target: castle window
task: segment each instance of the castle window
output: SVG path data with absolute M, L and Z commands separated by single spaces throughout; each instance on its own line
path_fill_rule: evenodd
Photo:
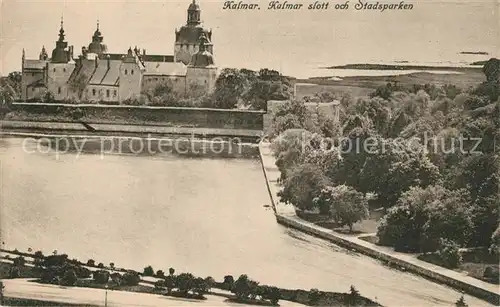
M 106 95 L 109 99 L 110 95 L 110 91 L 108 88 L 106 91 Z
M 128 73 L 128 70 L 126 68 L 125 70 L 125 75 L 129 74 Z
M 131 75 L 135 74 L 134 73 L 134 70 L 131 70 Z
M 56 72 L 56 68 L 53 68 L 53 72 Z
M 92 89 L 92 95 L 95 96 L 96 96 L 96 90 L 94 89 Z
M 31 88 L 31 91 L 34 92 L 35 90 L 35 88 Z
M 115 89 L 114 91 L 114 95 L 116 98 L 117 94 L 117 91 Z
M 63 68 L 63 72 L 66 72 L 66 68 Z
M 35 76 L 35 73 L 34 72 L 30 75 Z
M 58 87 L 58 94 L 61 94 L 61 87 Z

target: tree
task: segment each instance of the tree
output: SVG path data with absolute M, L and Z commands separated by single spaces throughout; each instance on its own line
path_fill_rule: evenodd
M 368 202 L 364 195 L 353 188 L 345 185 L 342 185 L 334 187 L 328 187 L 322 191 L 321 196 L 318 198 L 330 205 L 330 214 L 337 223 L 341 226 L 349 226 L 350 233 L 352 230 L 353 224 L 369 217 Z
M 185 296 L 190 291 L 194 289 L 195 285 L 195 278 L 192 274 L 188 273 L 182 273 L 177 276 L 177 283 L 176 285 L 180 292 L 181 291 Z
M 71 269 L 69 269 L 65 271 L 63 277 L 61 281 L 62 285 L 68 286 L 72 286 L 76 283 L 77 279 L 77 276 L 75 270 Z
M 492 253 L 498 255 L 500 255 L 500 225 L 499 225 L 494 232 L 491 237 L 491 245 L 489 250 L 491 254 Z
M 456 303 L 455 302 L 456 307 L 468 307 L 468 304 L 466 304 L 463 294 Z
M 169 275 L 173 276 L 175 273 L 175 269 L 173 268 L 169 268 Z
M 150 266 L 148 266 L 144 268 L 144 270 L 143 275 L 146 276 L 152 276 L 154 275 L 154 271 L 152 267 Z
M 234 285 L 231 291 L 233 293 L 240 299 L 248 298 L 249 296 L 254 295 L 256 290 L 258 286 L 258 283 L 250 279 L 249 279 L 247 275 L 243 274 L 234 282 Z
M 233 109 L 236 105 L 241 95 L 245 92 L 248 81 L 245 75 L 236 69 L 229 69 L 227 68 L 222 70 L 217 79 L 215 85 L 215 89 L 213 95 L 214 101 L 214 105 L 216 108 L 229 109 Z
M 313 164 L 302 164 L 292 168 L 284 182 L 282 190 L 277 194 L 282 202 L 291 204 L 302 210 L 312 210 L 318 206 L 314 201 L 315 198 L 319 196 L 321 191 L 325 188 L 330 185 L 331 182 L 329 178 L 324 175 L 319 167 Z M 328 214 L 328 212 L 320 212 L 323 214 Z
M 281 179 L 285 179 L 288 173 L 293 167 L 303 163 L 306 156 L 306 151 L 312 150 L 310 143 L 314 138 L 314 135 L 303 129 L 292 129 L 286 131 L 273 141 L 271 148 L 276 159 L 276 165 L 281 173 Z
M 441 238 L 441 242 L 440 247 L 437 252 L 437 254 L 440 259 L 443 266 L 450 269 L 454 269 L 459 267 L 462 262 L 462 258 L 459 250 L 460 246 L 455 242 L 451 240 Z
M 97 266 L 99 268 L 104 268 L 104 264 L 100 262 Z
M 98 284 L 104 284 L 108 283 L 110 277 L 110 273 L 108 271 L 104 270 L 93 271 L 93 280 Z
M 21 272 L 19 268 L 20 267 L 14 266 L 9 269 L 9 278 L 13 279 L 22 277 L 21 276 Z
M 210 292 L 211 288 L 215 285 L 215 282 L 214 278 L 213 278 L 209 276 L 210 277 L 206 277 L 204 281 L 205 281 L 206 289 L 207 292 Z
M 318 289 L 311 289 L 309 292 L 308 299 L 309 297 L 309 305 L 317 305 L 320 299 L 321 295 Z
M 430 186 L 426 188 L 413 187 L 402 195 L 395 207 L 391 208 L 381 221 L 377 233 L 381 245 L 394 246 L 397 251 L 428 252 L 433 252 L 441 247 L 441 238 L 465 244 L 470 236 L 471 223 L 466 193 L 461 190 L 451 191 L 441 186 Z
M 89 266 L 94 267 L 95 265 L 95 260 L 91 259 L 90 258 L 87 262 L 87 266 Z
M 165 277 L 165 273 L 161 270 L 158 270 L 156 273 L 156 277 L 160 278 L 164 278 Z
M 110 268 L 114 270 L 115 268 L 115 264 L 112 262 L 111 261 L 109 265 L 110 267 Z
M 230 275 L 226 275 L 225 277 L 224 275 L 224 282 L 223 280 L 224 289 L 227 290 L 231 290 L 233 288 L 234 284 L 234 277 Z
M 35 267 L 41 267 L 43 263 L 44 256 L 42 252 L 43 251 L 36 251 L 34 254 L 34 263 Z
M 165 286 L 167 290 L 168 293 L 170 294 L 173 288 L 175 288 L 175 277 L 173 275 L 169 275 L 165 277 Z
M 345 304 L 348 306 L 358 306 L 359 304 L 359 302 L 358 302 L 361 297 L 361 296 L 358 290 L 352 285 L 351 284 L 350 291 L 345 298 Z
M 500 60 L 496 58 L 491 58 L 484 64 L 483 69 L 483 73 L 485 74 L 487 81 L 498 81 L 500 78 Z
M 138 285 L 141 279 L 138 273 L 134 271 L 127 271 L 123 276 L 123 283 L 128 286 L 134 286 Z
M 258 80 L 253 83 L 248 91 L 244 95 L 243 99 L 245 99 L 252 109 L 259 110 L 267 110 L 267 102 L 270 100 L 286 100 L 290 98 L 289 88 L 280 81 L 272 81 Z

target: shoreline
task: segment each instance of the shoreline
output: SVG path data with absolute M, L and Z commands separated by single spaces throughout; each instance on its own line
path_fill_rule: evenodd
M 423 65 L 417 64 L 413 65 L 408 63 L 394 64 L 379 64 L 367 63 L 351 64 L 328 66 L 324 67 L 320 67 L 320 69 L 344 69 L 367 70 L 407 70 L 425 70 L 429 71 L 440 70 L 469 71 L 471 70 L 476 71 L 481 70 L 480 62 L 474 62 L 473 64 L 459 65 L 461 66 L 445 65 L 441 66 L 437 65 Z

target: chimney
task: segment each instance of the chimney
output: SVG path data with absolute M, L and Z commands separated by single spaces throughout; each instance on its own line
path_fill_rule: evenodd
M 109 53 L 106 57 L 107 61 L 107 69 L 109 70 L 111 65 L 110 64 L 111 59 L 110 61 L 110 57 Z
M 147 55 L 146 54 L 146 49 L 143 49 L 143 56 Z

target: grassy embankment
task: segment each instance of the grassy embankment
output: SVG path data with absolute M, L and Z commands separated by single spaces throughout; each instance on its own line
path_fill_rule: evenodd
M 464 89 L 474 86 L 484 81 L 484 75 L 480 69 L 469 69 L 467 70 L 459 71 L 459 74 L 438 74 L 426 72 L 413 73 L 405 75 L 389 76 L 367 76 L 345 77 L 340 80 L 333 80 L 329 77 L 324 77 L 305 79 L 296 79 L 294 83 L 306 83 L 309 85 L 297 86 L 297 97 L 301 98 L 308 95 L 313 95 L 319 92 L 324 92 L 347 93 L 354 97 L 361 97 L 369 95 L 373 90 L 390 82 L 393 83 L 395 82 L 402 86 L 412 86 L 416 84 L 433 84 L 437 85 L 452 84 Z M 455 68 L 453 71 L 457 71 Z

